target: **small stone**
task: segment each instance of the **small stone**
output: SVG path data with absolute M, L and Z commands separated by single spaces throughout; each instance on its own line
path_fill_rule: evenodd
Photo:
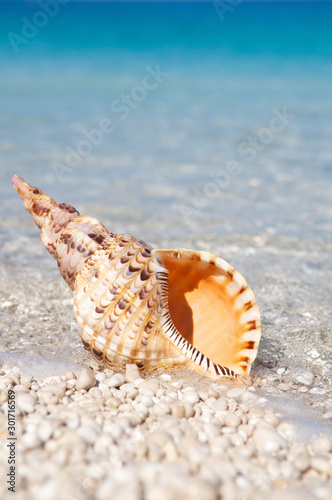
M 179 404 L 173 404 L 171 407 L 171 411 L 172 415 L 176 417 L 177 418 L 184 418 L 185 416 L 185 409 L 183 405 Z
M 156 404 L 155 404 L 153 408 L 153 414 L 157 417 L 158 417 L 170 414 L 171 412 L 170 406 L 167 404 L 163 402 L 161 402 Z
M 236 399 L 240 397 L 244 394 L 245 390 L 244 388 L 240 387 L 235 387 L 237 388 L 233 388 L 227 391 L 227 394 L 226 394 L 228 398 L 232 398 Z
M 150 397 L 150 398 L 155 396 L 156 392 L 155 391 L 152 387 L 143 386 L 143 387 L 140 386 L 144 384 L 141 384 L 138 389 L 141 394 L 146 396 Z
M 184 417 L 188 419 L 194 416 L 195 415 L 195 411 L 192 404 L 188 402 L 182 401 L 183 409 L 184 407 L 184 413 L 185 411 Z
M 138 389 L 134 387 L 132 390 L 127 393 L 127 398 L 134 400 L 137 396 L 139 393 Z
M 204 402 L 208 399 L 209 395 L 207 394 L 209 393 L 204 390 L 199 390 L 198 392 L 200 399 Z
M 141 404 L 142 404 L 148 408 L 152 407 L 155 404 L 151 397 L 144 394 L 143 394 L 140 399 Z
M 122 392 L 123 390 L 126 394 L 136 387 L 134 385 L 133 383 L 124 382 L 126 383 L 122 384 L 121 388 Z
M 15 383 L 11 377 L 7 376 L 0 378 L 0 381 L 6 384 L 7 385 L 15 385 Z
M 286 446 L 286 442 L 278 432 L 272 428 L 261 426 L 263 427 L 256 428 L 253 434 L 253 439 L 257 449 L 261 452 L 266 453 L 272 453 L 277 451 Z
M 89 396 L 91 396 L 95 399 L 101 398 L 102 397 L 102 393 L 100 389 L 98 387 L 94 386 L 90 388 L 88 392 Z
M 65 374 L 66 380 L 74 380 L 72 379 L 76 380 L 77 378 L 75 374 L 71 371 L 67 371 Z
M 119 407 L 121 403 L 121 399 L 112 396 L 105 402 L 105 406 L 108 408 L 117 408 Z
M 277 427 L 279 423 L 279 420 L 277 416 L 272 412 L 268 411 L 269 412 L 266 412 L 264 416 L 264 420 L 268 422 L 268 423 L 274 427 Z
M 321 394 L 326 394 L 326 390 L 323 388 L 319 387 L 315 387 L 310 390 L 309 389 L 309 393 L 314 394 L 318 394 L 323 395 Z
M 209 388 L 208 391 L 208 398 L 212 398 L 217 399 L 220 397 L 219 391 L 218 393 L 215 389 L 212 388 Z
M 217 398 L 213 404 L 213 409 L 216 411 L 226 411 L 228 407 L 227 400 L 223 398 L 219 398 L 218 400 Z
M 19 374 L 18 374 L 13 371 L 12 371 L 7 374 L 7 377 L 10 377 L 13 381 L 16 384 L 14 385 L 20 384 L 20 378 Z
M 199 402 L 200 400 L 199 395 L 196 390 L 185 390 L 183 393 L 183 399 L 192 403 L 193 404 L 195 404 Z
M 277 386 L 281 391 L 285 391 L 285 392 L 290 390 L 291 388 L 291 386 L 289 384 L 285 383 L 281 383 Z
M 22 439 L 21 437 L 23 447 L 27 449 L 31 449 L 39 447 L 41 445 L 41 441 L 37 435 L 34 433 L 31 432 L 23 434 Z
M 311 458 L 311 467 L 317 471 L 318 472 L 326 474 L 330 471 L 332 466 L 330 462 L 330 458 L 328 456 L 324 455 L 316 455 L 312 457 Z
M 130 383 L 134 383 L 137 379 L 141 379 L 142 378 L 139 372 L 138 366 L 134 364 L 127 364 L 126 367 L 126 373 L 125 377 L 126 381 Z
M 313 441 L 312 446 L 313 451 L 317 454 L 324 454 L 329 453 L 332 449 L 332 444 L 330 439 L 326 436 L 319 436 Z
M 21 384 L 25 386 L 30 388 L 32 383 L 33 377 L 33 375 L 29 374 L 25 374 L 21 376 Z
M 309 469 L 310 465 L 310 458 L 308 454 L 306 453 L 302 453 L 297 457 L 296 457 L 293 463 L 294 467 L 299 471 L 302 473 Z
M 311 371 L 302 369 L 302 371 L 295 376 L 295 382 L 305 385 L 310 385 L 312 384 L 314 379 L 314 375 Z
M 42 442 L 46 442 L 52 435 L 56 428 L 60 426 L 61 422 L 60 420 L 50 419 L 48 420 L 44 420 L 38 425 L 37 430 L 36 432 L 38 437 Z
M 17 405 L 19 410 L 23 413 L 30 413 L 34 411 L 36 404 L 36 400 L 31 394 L 23 392 L 21 392 L 17 394 Z
M 238 414 L 232 413 L 228 413 L 225 418 L 224 421 L 224 425 L 227 427 L 233 428 L 237 428 L 241 423 L 241 419 Z
M 76 386 L 77 391 L 83 390 L 87 390 L 94 386 L 96 382 L 96 380 L 95 376 L 93 372 L 90 368 L 85 368 L 80 371 L 80 372 L 77 379 Z
M 77 430 L 77 434 L 83 439 L 85 443 L 89 445 L 93 445 L 96 441 L 100 433 L 97 431 L 96 426 L 86 425 L 81 425 Z
M 40 390 L 43 391 L 51 392 L 53 396 L 55 396 L 59 399 L 60 399 L 65 395 L 66 389 L 66 385 L 64 381 L 63 383 L 59 384 L 47 384 L 43 386 L 42 386 Z

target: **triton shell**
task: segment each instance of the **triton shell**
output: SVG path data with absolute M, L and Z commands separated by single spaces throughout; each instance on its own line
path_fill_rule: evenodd
M 242 276 L 225 261 L 209 253 L 183 249 L 174 250 L 156 249 L 128 234 L 112 234 L 95 218 L 80 215 L 73 207 L 62 203 L 58 204 L 38 189 L 31 186 L 15 175 L 12 182 L 41 232 L 42 243 L 56 260 L 61 274 L 73 291 L 75 317 L 84 346 L 99 361 L 116 370 L 124 370 L 127 363 L 135 363 L 143 372 L 157 372 L 185 367 L 206 375 L 233 377 L 248 373 L 256 356 L 260 337 L 260 313 L 253 293 Z

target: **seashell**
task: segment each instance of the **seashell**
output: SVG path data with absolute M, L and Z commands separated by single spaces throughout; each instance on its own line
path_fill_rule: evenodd
M 73 291 L 75 320 L 85 348 L 100 362 L 116 370 L 124 370 L 127 363 L 138 365 L 140 371 L 149 372 L 187 368 L 206 375 L 233 377 L 249 373 L 257 352 L 260 336 L 260 313 L 253 293 L 240 273 L 222 259 L 204 251 L 157 249 L 128 234 L 115 234 L 110 232 L 95 218 L 80 215 L 73 207 L 63 203 L 57 204 L 48 196 L 25 182 L 22 178 L 14 176 L 11 181 L 41 232 L 42 243 L 57 261 L 60 273 Z

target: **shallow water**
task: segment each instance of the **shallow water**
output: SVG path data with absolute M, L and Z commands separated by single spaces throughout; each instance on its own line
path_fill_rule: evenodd
M 262 315 L 262 342 L 251 374 L 255 385 L 267 398 L 277 398 L 278 405 L 306 405 L 314 408 L 307 423 L 315 431 L 332 420 L 314 421 L 332 408 L 332 212 L 331 117 L 332 37 L 328 22 L 332 14 L 332 5 L 321 2 L 269 4 L 242 3 L 221 22 L 212 4 L 85 4 L 69 3 L 15 53 L 8 40 L 8 32 L 21 33 L 23 15 L 30 19 L 38 9 L 37 5 L 1 2 L 1 40 L 0 193 L 1 197 L 0 304 L 1 351 L 22 357 L 27 370 L 36 355 L 48 360 L 82 364 L 90 361 L 77 336 L 72 311 L 71 294 L 59 277 L 56 264 L 41 245 L 37 229 L 9 182 L 15 172 L 56 199 L 73 204 L 81 213 L 97 217 L 113 232 L 129 232 L 158 247 L 185 247 L 208 250 L 224 258 L 245 276 L 256 296 Z M 113 131 L 97 137 L 86 155 L 86 131 L 96 130 L 103 119 L 112 120 Z M 145 76 L 159 70 L 163 73 L 154 89 L 141 93 Z M 315 377 L 309 385 L 296 382 L 297 370 L 310 370 Z M 127 94 L 136 97 L 126 111 L 117 109 Z M 282 382 L 292 385 L 286 393 L 277 387 Z M 66 161 L 68 150 L 77 154 Z

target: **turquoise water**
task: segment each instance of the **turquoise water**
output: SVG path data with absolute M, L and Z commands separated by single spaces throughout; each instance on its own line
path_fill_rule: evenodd
M 16 172 L 61 199 L 77 204 L 92 204 L 104 214 L 106 207 L 113 207 L 112 222 L 118 230 L 131 229 L 131 219 L 144 222 L 143 237 L 154 240 L 163 236 L 163 223 L 167 224 L 171 236 L 189 236 L 207 227 L 217 234 L 270 232 L 290 237 L 302 237 L 304 228 L 308 239 L 331 238 L 331 158 L 332 2 L 243 2 L 222 15 L 220 2 L 48 2 L 40 2 L 0 2 L 0 57 L 1 61 L 0 102 L 1 194 L 5 211 L 3 219 L 19 213 L 8 179 Z

